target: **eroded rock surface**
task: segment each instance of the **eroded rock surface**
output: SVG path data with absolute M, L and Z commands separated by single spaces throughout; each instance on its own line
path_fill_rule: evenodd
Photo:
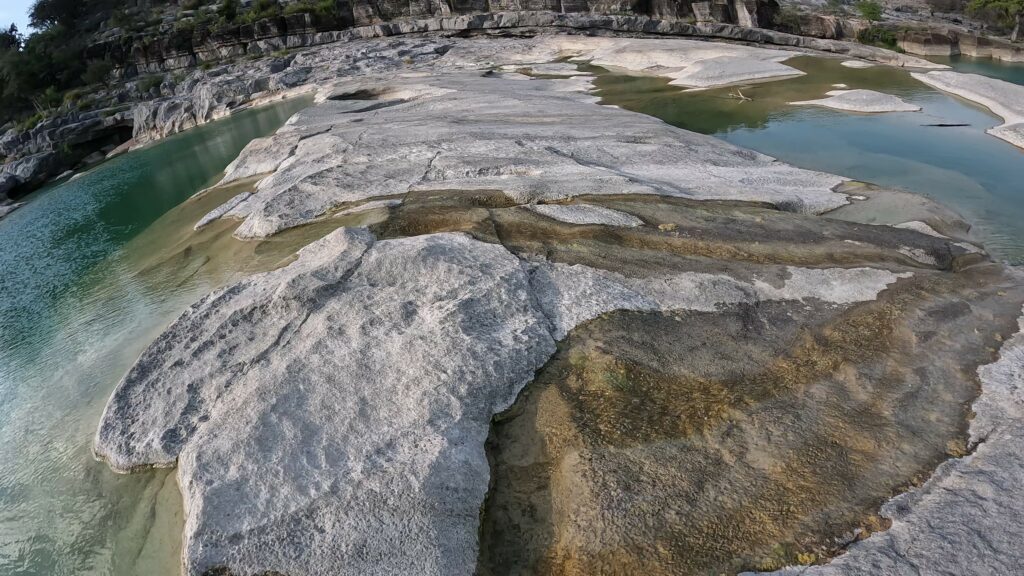
M 562 85 L 566 80 L 517 80 L 474 73 L 454 73 L 443 75 L 344 82 L 320 91 L 325 101 L 298 115 L 270 139 L 294 150 L 276 171 L 258 184 L 256 193 L 233 211 L 247 216 L 235 235 L 241 238 L 260 238 L 326 216 L 333 210 L 376 197 L 435 190 L 500 190 L 517 203 L 568 198 L 584 194 L 619 193 L 657 194 L 702 199 L 743 199 L 769 202 L 795 212 L 817 213 L 846 204 L 845 196 L 831 190 L 843 180 L 835 176 L 795 168 L 763 155 L 740 149 L 712 138 L 676 129 L 657 120 L 614 108 L 593 106 L 594 97 Z M 270 165 L 261 151 L 269 145 L 262 141 L 250 146 L 230 173 L 252 174 Z
M 629 214 L 601 207 L 584 204 L 565 205 L 551 204 L 530 204 L 527 208 L 545 216 L 564 222 L 575 224 L 603 224 L 615 226 L 627 226 L 631 227 L 642 225 L 643 221 L 636 217 Z
M 176 465 L 187 515 L 182 556 L 186 574 L 303 574 L 689 573 L 772 568 L 829 559 L 857 538 L 888 527 L 886 499 L 923 481 L 945 459 L 969 451 L 968 408 L 979 391 L 975 373 L 1015 331 L 1024 295 L 1020 281 L 960 239 L 967 225 L 931 202 L 809 171 L 626 111 L 595 105 L 586 75 L 553 79 L 468 70 L 490 56 L 453 53 L 451 72 L 340 80 L 320 87 L 317 104 L 293 117 L 278 133 L 247 148 L 224 176 L 232 198 L 203 220 L 238 219 L 236 237 L 264 237 L 295 226 L 326 231 L 364 213 L 371 228 L 340 228 L 302 249 L 289 265 L 218 290 L 193 305 L 146 350 L 115 390 L 101 420 L 94 450 L 117 471 Z M 957 544 L 977 547 L 988 534 L 972 532 Z

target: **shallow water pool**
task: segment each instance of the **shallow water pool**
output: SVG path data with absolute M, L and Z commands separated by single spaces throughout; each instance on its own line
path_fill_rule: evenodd
M 840 60 L 799 56 L 786 62 L 808 74 L 787 80 L 690 92 L 669 85 L 664 78 L 602 74 L 596 81 L 603 102 L 658 117 L 673 125 L 718 137 L 735 144 L 765 153 L 795 165 L 923 194 L 959 211 L 974 227 L 972 234 L 996 257 L 1017 265 L 1024 262 L 1024 151 L 984 133 L 984 129 L 1000 124 L 999 118 L 980 107 L 932 89 L 911 78 L 905 70 L 883 66 L 856 70 L 840 66 Z M 837 84 L 891 93 L 923 107 L 922 112 L 859 114 L 808 106 L 792 106 L 788 102 L 821 98 Z M 969 124 L 961 127 L 937 127 L 930 124 Z M 740 94 L 753 100 L 747 101 L 737 98 Z
M 245 112 L 108 161 L 80 177 L 33 194 L 26 205 L 0 222 L 0 411 L 0 575 L 178 575 L 182 524 L 181 498 L 172 472 L 161 471 L 119 476 L 91 456 L 91 440 L 108 395 L 145 345 L 191 302 L 218 285 L 256 269 L 269 267 L 283 256 L 274 250 L 230 240 L 230 229 L 218 225 L 199 235 L 189 234 L 196 219 L 223 199 L 213 195 L 181 203 L 212 181 L 251 139 L 273 132 L 309 100 L 303 98 Z M 217 258 L 228 249 L 248 251 L 229 258 Z

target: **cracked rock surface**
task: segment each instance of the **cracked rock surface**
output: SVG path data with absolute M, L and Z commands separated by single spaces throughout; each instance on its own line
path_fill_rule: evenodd
M 263 238 L 291 228 L 324 231 L 286 266 L 225 286 L 195 303 L 149 346 L 113 392 L 96 433 L 95 453 L 117 471 L 176 466 L 186 513 L 182 570 L 192 575 L 701 573 L 777 569 L 792 563 L 822 563 L 811 569 L 885 574 L 922 561 L 899 538 L 918 538 L 938 570 L 978 574 L 1022 559 L 995 530 L 1016 508 L 1021 416 L 1013 406 L 1019 386 L 1021 281 L 960 237 L 967 225 L 928 201 L 806 170 L 620 109 L 596 106 L 585 74 L 566 79 L 470 69 L 491 56 L 453 50 L 448 70 L 324 82 L 315 105 L 293 117 L 276 135 L 252 143 L 225 172 L 224 203 L 198 224 L 215 222 L 238 238 Z M 551 62 L 550 45 L 541 46 L 502 65 Z M 998 560 L 967 564 L 987 546 L 999 551 Z M 971 403 L 979 416 L 967 427 Z
M 677 129 L 652 118 L 615 108 L 595 106 L 589 94 L 563 89 L 562 80 L 518 80 L 469 72 L 433 76 L 351 81 L 321 89 L 323 102 L 297 115 L 268 142 L 259 140 L 246 149 L 227 174 L 251 175 L 277 163 L 277 170 L 258 184 L 256 192 L 231 211 L 245 220 L 235 233 L 238 238 L 259 238 L 321 218 L 335 208 L 376 197 L 437 190 L 500 190 L 517 203 L 569 198 L 585 194 L 617 193 L 654 194 L 700 199 L 737 199 L 769 202 L 794 212 L 819 213 L 846 204 L 846 196 L 831 190 L 843 180 L 833 175 L 799 169 L 709 137 Z M 282 149 L 293 149 L 285 159 L 275 153 Z

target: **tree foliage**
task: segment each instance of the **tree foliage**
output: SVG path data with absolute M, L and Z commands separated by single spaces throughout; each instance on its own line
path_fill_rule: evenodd
M 968 6 L 969 11 L 976 14 L 986 11 L 994 12 L 1004 23 L 1013 27 L 1013 31 L 1011 35 L 1011 40 L 1015 42 L 1020 39 L 1022 24 L 1024 24 L 1024 0 L 972 0 Z
M 882 6 L 874 0 L 862 0 L 856 4 L 857 10 L 863 18 L 871 23 L 877 22 L 882 20 L 883 10 Z
M 26 37 L 13 25 L 0 33 L 0 123 L 60 104 L 62 93 L 83 83 L 88 66 L 82 55 L 92 28 L 98 24 L 97 19 L 109 11 L 115 0 L 36 0 L 30 11 L 30 21 L 35 31 Z M 101 70 L 93 69 L 93 75 Z

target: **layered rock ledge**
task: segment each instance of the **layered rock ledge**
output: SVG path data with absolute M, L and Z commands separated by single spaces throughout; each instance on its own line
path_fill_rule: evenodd
M 199 222 L 236 218 L 238 238 L 262 238 L 292 227 L 366 222 L 368 227 L 342 227 L 302 249 L 291 264 L 219 289 L 190 307 L 145 352 L 113 392 L 96 434 L 95 453 L 120 472 L 176 465 L 186 512 L 183 559 L 186 574 L 494 574 L 521 571 L 550 574 L 724 572 L 826 561 L 860 537 L 868 544 L 886 540 L 891 495 L 923 482 L 945 459 L 974 450 L 979 436 L 967 434 L 968 406 L 994 400 L 978 393 L 976 373 L 1015 332 L 1024 294 L 1018 278 L 957 237 L 966 227 L 927 201 L 805 170 L 623 110 L 596 105 L 584 75 L 548 79 L 467 69 L 487 60 L 497 68 L 550 61 L 553 53 L 591 61 L 607 39 L 570 39 L 574 52 L 539 38 L 509 52 L 505 39 L 450 47 L 445 71 L 344 79 L 319 86 L 316 104 L 293 117 L 277 134 L 249 145 L 227 171 L 223 184 L 259 181 Z M 887 201 L 908 205 L 898 227 L 861 223 Z M 992 535 L 978 531 L 957 535 L 958 547 L 981 546 Z
M 693 24 L 677 19 L 627 15 L 528 11 L 509 11 L 414 19 L 402 19 L 337 31 L 308 34 L 284 46 L 271 43 L 257 47 L 250 55 L 263 57 L 254 61 L 245 60 L 174 75 L 166 74 L 162 82 L 144 93 L 135 80 L 97 95 L 97 109 L 53 118 L 25 132 L 12 128 L 0 137 L 0 154 L 7 160 L 0 168 L 0 202 L 4 196 L 19 197 L 73 168 L 101 161 L 105 155 L 115 154 L 251 107 L 307 92 L 320 83 L 342 76 L 356 76 L 366 73 L 389 73 L 425 64 L 442 56 L 448 47 L 459 42 L 450 36 L 501 34 L 559 36 L 570 34 L 681 37 L 775 45 L 786 50 L 825 52 L 893 65 L 929 69 L 946 68 L 922 59 L 856 43 L 805 37 L 752 27 L 709 22 Z M 717 61 L 703 60 L 687 67 L 675 83 L 696 88 L 800 73 L 779 62 L 785 57 L 765 51 L 759 58 L 776 63 L 770 66 L 727 57 Z M 186 67 L 174 57 L 171 63 L 140 61 L 135 65 L 154 72 Z M 303 50 L 298 54 L 275 54 L 281 48 Z M 230 52 L 210 58 L 236 58 L 242 54 Z M 662 73 L 672 76 L 671 64 Z

